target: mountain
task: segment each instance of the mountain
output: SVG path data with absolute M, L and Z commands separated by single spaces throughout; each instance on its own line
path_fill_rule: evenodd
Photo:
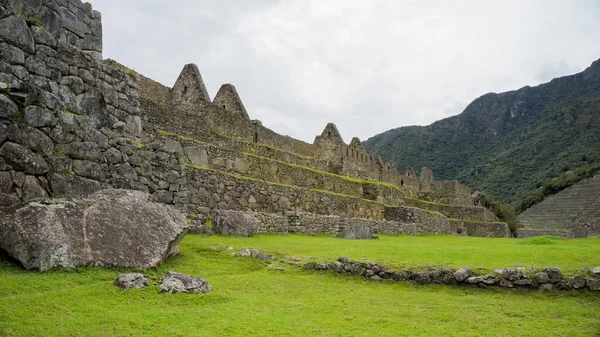
M 487 192 L 504 202 L 516 204 L 533 193 L 544 184 L 570 170 L 574 170 L 600 162 L 600 59 L 581 73 L 554 79 L 548 83 L 499 94 L 493 93 L 486 94 L 474 100 L 461 114 L 438 121 L 428 126 L 412 126 L 396 128 L 375 136 L 364 142 L 364 147 L 372 153 L 394 162 L 398 168 L 414 167 L 418 169 L 424 166 L 432 169 L 438 179 L 456 179 L 473 189 Z

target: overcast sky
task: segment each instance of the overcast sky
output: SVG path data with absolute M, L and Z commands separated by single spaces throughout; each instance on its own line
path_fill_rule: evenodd
M 327 122 L 335 122 L 347 143 L 354 135 L 363 140 L 392 128 L 409 125 L 427 125 L 437 120 L 458 114 L 474 99 L 488 92 L 502 92 L 549 81 L 553 78 L 580 72 L 600 57 L 600 0 L 504 0 L 500 1 L 344 0 L 91 0 L 94 8 L 102 12 L 104 35 L 104 58 L 112 58 L 171 88 L 185 63 L 197 63 L 212 99 L 223 82 L 235 85 L 252 119 L 258 119 L 271 129 L 312 143 L 315 135 L 320 134 Z

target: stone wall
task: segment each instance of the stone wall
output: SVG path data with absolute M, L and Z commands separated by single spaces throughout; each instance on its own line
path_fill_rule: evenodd
M 405 207 L 385 207 L 384 219 L 388 221 L 396 221 L 402 223 L 408 223 L 415 224 L 414 235 L 425 234 L 451 234 L 451 231 L 448 218 L 442 215 L 419 208 Z M 386 233 L 382 231 L 382 233 L 387 234 L 389 233 Z
M 0 58 L 0 86 L 3 90 L 0 96 L 0 204 L 5 208 L 34 199 L 52 196 L 77 195 L 86 194 L 114 183 L 118 185 L 129 180 L 119 173 L 138 169 L 124 167 L 135 158 L 134 139 L 142 135 L 137 81 L 125 73 L 112 69 L 90 55 L 67 43 L 67 39 L 58 39 L 49 31 L 27 21 L 24 12 L 1 11 L 0 42 L 2 46 Z M 75 18 L 59 18 L 58 27 L 68 28 L 77 23 L 64 23 Z M 56 2 L 50 1 L 41 6 L 31 6 L 42 11 Z M 69 1 L 68 5 L 71 11 L 77 2 Z M 82 20 L 79 25 L 86 26 L 89 22 Z
M 475 202 L 471 199 L 472 191 L 466 186 L 461 184 L 457 181 L 438 181 L 432 180 L 428 182 L 428 187 L 423 189 L 423 182 L 419 196 L 419 197 L 432 202 L 464 206 L 473 206 Z M 427 181 L 422 178 L 421 177 L 422 182 Z
M 512 237 L 508 224 L 501 222 L 489 222 L 467 221 L 452 219 L 449 220 L 452 235 L 453 234 L 466 236 L 485 237 Z
M 186 170 L 189 198 L 188 212 L 210 216 L 214 209 L 225 209 L 283 214 L 289 211 L 299 211 L 327 215 L 338 215 L 344 217 L 355 217 L 371 219 L 383 219 L 384 204 L 328 192 L 255 180 L 207 169 L 194 169 L 190 168 Z
M 0 0 L 0 19 L 8 20 L 0 24 L 1 27 L 12 29 L 20 28 L 21 24 L 15 21 L 11 14 L 16 14 L 33 26 L 44 30 L 55 38 L 88 53 L 98 60 L 102 60 L 102 33 L 101 14 L 97 11 L 93 10 L 91 4 L 82 2 L 78 0 L 46 0 L 42 1 L 12 0 Z M 11 32 L 25 37 L 26 31 L 19 29 Z M 26 50 L 32 53 L 34 50 Z M 5 49 L 3 45 L 0 49 Z
M 429 220 L 427 217 L 419 218 L 412 216 L 411 222 L 391 220 L 378 220 L 359 218 L 346 218 L 335 215 L 324 215 L 301 212 L 286 212 L 285 214 L 273 213 L 254 213 L 259 223 L 258 233 L 282 233 L 280 234 L 294 233 L 311 235 L 324 234 L 337 234 L 342 231 L 346 226 L 361 225 L 369 227 L 373 233 L 388 235 L 396 235 L 401 234 L 414 236 L 424 234 L 439 234 L 440 228 L 432 227 L 425 223 L 417 222 L 423 220 Z
M 407 206 L 416 207 L 436 212 L 439 212 L 449 218 L 474 221 L 487 222 L 497 222 L 500 220 L 493 213 L 484 207 L 474 206 L 461 206 L 435 203 L 411 198 L 406 198 L 405 201 Z

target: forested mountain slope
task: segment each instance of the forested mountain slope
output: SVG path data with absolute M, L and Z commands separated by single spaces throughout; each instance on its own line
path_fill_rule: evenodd
M 433 170 L 438 179 L 457 179 L 474 190 L 484 191 L 505 202 L 517 204 L 545 183 L 569 170 L 573 170 L 600 161 L 600 59 L 582 72 L 574 75 L 558 78 L 541 85 L 498 94 L 490 93 L 477 98 L 459 115 L 444 119 L 427 126 L 412 126 L 393 129 L 373 137 L 364 142 L 364 146 L 370 151 L 386 160 L 391 159 L 400 170 L 409 166 L 417 168 L 425 166 Z

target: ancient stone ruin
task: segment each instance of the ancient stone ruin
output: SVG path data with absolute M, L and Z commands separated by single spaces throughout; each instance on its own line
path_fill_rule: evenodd
M 189 64 L 184 67 L 174 87 L 170 88 L 126 68 L 115 61 L 102 59 L 102 31 L 100 14 L 78 0 L 51 0 L 40 2 L 0 1 L 0 207 L 6 215 L 25 204 L 57 198 L 83 198 L 99 190 L 111 188 L 135 190 L 149 194 L 154 202 L 171 205 L 187 216 L 189 222 L 200 226 L 218 210 L 238 211 L 252 218 L 253 232 L 301 233 L 306 234 L 328 233 L 337 234 L 348 226 L 367 226 L 374 234 L 452 234 L 505 237 L 510 235 L 509 228 L 485 208 L 473 205 L 470 189 L 456 181 L 437 181 L 430 170 L 423 169 L 419 178 L 410 167 L 402 174 L 390 163 L 385 163 L 365 150 L 357 137 L 346 145 L 334 124 L 329 123 L 312 144 L 279 134 L 251 118 L 234 86 L 225 83 L 211 102 L 197 65 Z M 7 231 L 4 223 L 0 231 Z

